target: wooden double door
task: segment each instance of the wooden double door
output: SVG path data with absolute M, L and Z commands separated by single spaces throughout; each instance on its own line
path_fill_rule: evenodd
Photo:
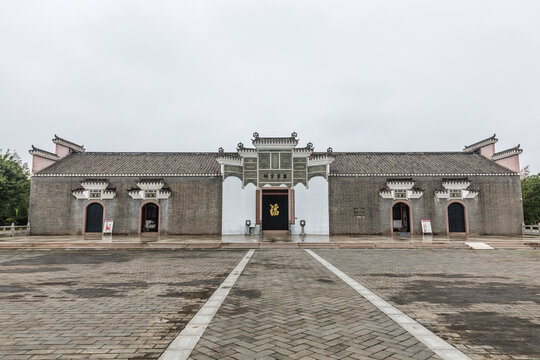
M 264 191 L 262 197 L 262 230 L 267 231 L 269 230 L 274 231 L 283 230 L 287 231 L 289 228 L 289 201 L 288 192 L 268 192 Z
M 256 224 L 260 224 L 262 232 L 272 232 L 285 233 L 289 231 L 291 225 L 295 224 L 295 202 L 294 189 L 287 187 L 266 187 L 256 190 Z

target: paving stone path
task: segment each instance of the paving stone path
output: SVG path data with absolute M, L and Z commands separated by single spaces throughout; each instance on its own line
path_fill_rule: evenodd
M 125 359 L 142 360 L 157 359 L 245 255 L 247 250 L 53 250 L 49 251 L 3 250 L 0 254 L 0 360 L 17 359 Z M 364 359 L 438 359 L 437 356 L 302 249 L 259 250 L 254 254 L 191 354 L 193 359 L 316 359 L 339 358 Z M 319 250 L 317 254 L 469 356 L 473 359 L 540 359 L 540 252 L 525 250 L 504 251 L 440 250 Z
M 345 251 L 335 250 L 316 250 L 317 254 L 324 258 L 432 331 L 437 335 L 455 346 L 473 359 L 540 359 L 540 252 L 524 250 L 503 251 L 401 250 L 355 250 Z
M 245 251 L 63 251 L 0 251 L 0 360 L 12 359 L 156 359 L 214 291 L 244 255 Z
M 191 355 L 192 359 L 253 359 L 257 358 L 278 359 L 326 359 L 330 358 L 375 359 L 439 359 L 431 351 L 326 269 L 304 251 L 278 250 L 256 252 L 219 311 L 212 321 Z

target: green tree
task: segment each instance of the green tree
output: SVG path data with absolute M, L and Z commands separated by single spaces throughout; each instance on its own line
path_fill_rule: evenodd
M 536 175 L 529 176 L 523 179 L 521 183 L 522 187 L 522 192 L 524 215 L 524 220 L 526 224 L 535 224 L 540 222 L 540 174 Z
M 30 188 L 30 173 L 27 164 L 22 162 L 17 153 L 8 151 L 4 153 L 0 149 L 0 224 L 7 225 L 14 223 L 23 225 L 27 223 L 28 219 L 28 208 Z

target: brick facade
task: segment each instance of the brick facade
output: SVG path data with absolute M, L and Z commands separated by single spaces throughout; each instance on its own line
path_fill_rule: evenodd
M 329 198 L 330 234 L 391 234 L 391 209 L 396 200 L 380 198 L 379 190 L 384 187 L 388 178 L 384 177 L 329 177 Z M 468 216 L 469 234 L 490 235 L 500 235 L 521 234 L 521 224 L 523 220 L 523 212 L 521 200 L 521 188 L 519 176 L 469 176 L 471 187 L 479 191 L 479 195 L 473 199 L 465 199 L 460 201 L 465 205 Z M 441 235 L 447 233 L 446 206 L 453 200 L 445 199 L 438 199 L 435 195 L 435 190 L 441 189 L 442 177 L 418 177 L 413 179 L 418 187 L 424 190 L 422 198 L 403 201 L 412 207 L 412 217 L 413 233 L 421 234 L 420 219 L 431 219 L 433 233 Z M 365 209 L 365 218 L 357 218 L 354 214 L 354 207 Z
M 221 234 L 221 207 L 222 189 L 220 177 L 164 177 L 164 181 L 171 190 L 171 195 L 167 200 L 158 200 L 161 210 L 161 234 Z M 84 209 L 93 200 L 78 200 L 73 196 L 71 191 L 80 187 L 80 182 L 86 179 L 81 177 L 56 177 L 32 177 L 29 220 L 31 225 L 31 234 L 39 235 L 83 234 L 84 225 Z M 129 196 L 127 191 L 135 185 L 138 178 L 128 177 L 112 177 L 107 179 L 111 187 L 116 189 L 117 194 L 115 198 L 110 200 L 99 200 L 104 205 L 105 219 L 114 219 L 114 234 L 138 234 L 140 217 L 139 210 L 144 200 L 134 200 Z
M 325 183 L 318 192 L 320 198 L 298 196 L 297 208 L 306 210 L 297 214 L 312 219 L 312 223 L 325 223 L 324 232 L 332 234 L 392 234 L 392 207 L 400 195 L 408 199 L 402 202 L 409 204 L 412 233 L 421 234 L 420 219 L 430 219 L 434 234 L 443 235 L 448 232 L 447 207 L 453 201 L 459 201 L 465 208 L 465 233 L 477 235 L 520 235 L 523 218 L 520 177 L 516 172 L 519 167 L 519 146 L 495 154 L 496 135 L 465 147 L 462 152 L 362 153 L 358 152 L 340 153 L 328 148 L 325 154 L 314 152 L 313 143 L 299 148 L 297 134 L 293 132 L 290 137 L 260 137 L 258 133 L 253 134 L 252 149 L 238 143 L 237 153 L 225 153 L 222 147 L 216 153 L 180 153 L 86 152 L 84 147 L 55 136 L 56 154 L 34 147 L 30 151 L 34 158 L 29 215 L 31 234 L 38 235 L 84 234 L 86 208 L 92 196 L 107 198 L 99 201 L 104 207 L 104 219 L 114 219 L 114 233 L 134 235 L 140 233 L 141 209 L 145 197 L 158 204 L 160 216 L 159 229 L 161 234 L 220 234 L 229 220 L 222 216 L 224 198 L 228 201 L 227 214 L 239 214 L 229 222 L 240 225 L 235 231 L 243 232 L 244 221 L 255 214 L 238 211 L 241 191 L 231 197 L 223 188 L 223 179 L 231 176 L 239 178 L 243 186 L 249 183 L 259 188 L 266 186 L 284 186 L 290 188 L 298 184 L 306 184 L 314 177 L 323 178 Z M 463 217 L 455 215 L 461 210 L 452 205 L 454 213 L 453 231 L 463 231 Z M 325 218 L 312 217 L 311 207 Z M 500 166 L 506 162 L 512 160 L 512 166 Z M 256 207 L 254 203 L 246 205 L 248 210 Z M 398 221 L 401 230 L 410 231 Z M 148 218 L 148 224 L 154 226 L 153 218 Z M 100 229 L 95 219 L 93 230 Z
M 379 197 L 379 190 L 384 187 L 388 178 L 384 177 L 329 177 L 329 210 L 331 234 L 391 234 L 391 207 L 396 201 Z M 161 234 L 220 234 L 222 214 L 222 179 L 218 177 L 167 177 L 163 179 L 171 191 L 170 199 L 159 200 L 161 211 Z M 492 235 L 520 234 L 523 215 L 519 176 L 470 176 L 471 187 L 480 191 L 476 198 L 461 200 L 467 209 L 469 234 Z M 85 209 L 92 200 L 77 200 L 71 193 L 86 178 L 78 177 L 33 177 L 31 186 L 30 211 L 31 233 L 37 235 L 83 234 Z M 419 177 L 413 179 L 424 192 L 422 198 L 403 201 L 411 205 L 413 230 L 414 234 L 421 234 L 420 219 L 430 219 L 434 234 L 447 234 L 446 206 L 453 200 L 437 198 L 434 194 L 436 189 L 440 189 L 442 178 L 434 177 Z M 126 191 L 134 186 L 137 179 L 130 177 L 113 177 L 108 179 L 110 186 L 116 189 L 117 195 L 113 200 L 101 200 L 105 210 L 105 218 L 115 220 L 114 234 L 138 234 L 140 216 L 138 212 L 144 200 L 133 200 Z M 358 219 L 354 214 L 354 207 L 365 209 L 365 218 Z

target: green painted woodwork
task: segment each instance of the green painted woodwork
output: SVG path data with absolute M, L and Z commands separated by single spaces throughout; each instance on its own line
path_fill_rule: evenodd
M 271 153 L 271 164 L 272 169 L 279 169 L 279 153 Z
M 257 159 L 255 158 L 244 158 L 244 169 L 247 170 L 257 170 Z
M 314 177 L 318 176 L 322 176 L 322 177 L 326 178 L 326 172 L 312 172 L 314 173 L 309 173 L 308 178 L 309 180 L 313 178 Z
M 244 176 L 246 179 L 250 178 L 248 179 L 257 179 L 257 171 L 244 171 Z
M 308 180 L 316 176 L 321 176 L 325 178 L 326 178 L 327 174 L 326 173 L 326 166 L 324 165 L 319 165 L 315 166 L 312 166 L 308 167 Z
M 297 179 L 306 179 L 307 175 L 305 170 L 303 171 L 299 171 L 295 170 L 294 173 L 294 178 Z
M 260 169 L 269 169 L 270 167 L 270 153 L 259 153 L 259 165 Z
M 304 179 L 299 179 L 295 178 L 294 181 L 294 185 L 296 185 L 300 183 L 304 184 L 307 188 L 307 181 Z
M 225 171 L 224 177 L 233 176 L 240 178 L 243 182 L 244 186 L 250 183 L 261 187 L 267 184 L 274 186 L 285 184 L 292 186 L 301 183 L 307 186 L 309 179 L 318 176 L 327 177 L 327 167 L 324 165 L 308 166 L 308 162 L 307 158 L 294 158 L 291 151 L 268 151 L 258 153 L 258 158 L 243 158 L 243 167 L 230 165 L 225 165 L 224 171 Z
M 308 173 L 317 172 L 326 172 L 326 166 L 324 165 L 320 165 L 316 166 L 310 166 L 308 169 Z
M 241 181 L 243 178 L 243 167 L 239 166 L 229 165 L 225 165 L 224 168 L 224 178 L 226 178 L 230 176 L 234 176 L 239 178 Z
M 280 168 L 283 169 L 290 169 L 292 164 L 292 154 L 290 153 L 281 153 L 280 156 L 281 159 L 280 164 Z
M 294 165 L 293 166 L 294 170 L 305 170 L 307 166 L 307 160 L 304 158 L 294 158 L 293 161 Z

